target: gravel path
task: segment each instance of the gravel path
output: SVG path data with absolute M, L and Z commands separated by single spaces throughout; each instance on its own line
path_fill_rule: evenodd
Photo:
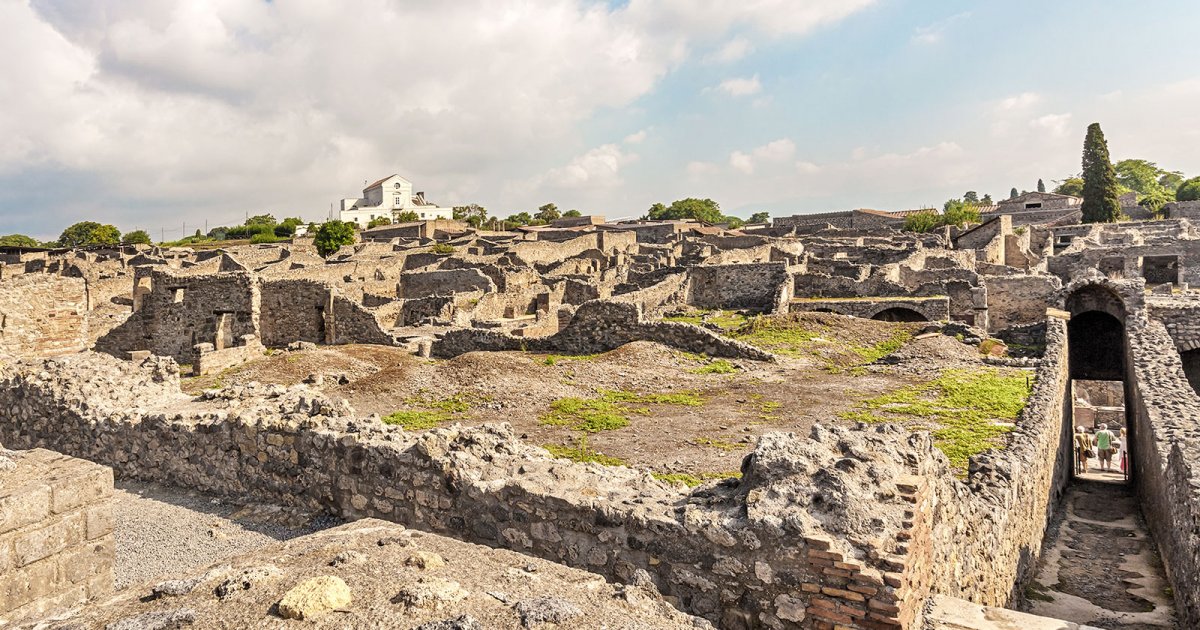
M 163 576 L 171 576 L 259 548 L 276 540 L 286 540 L 339 524 L 339 520 L 326 516 L 290 512 L 274 506 L 246 505 L 188 490 L 157 484 L 119 480 L 114 497 L 115 540 L 116 544 L 115 587 L 119 589 Z

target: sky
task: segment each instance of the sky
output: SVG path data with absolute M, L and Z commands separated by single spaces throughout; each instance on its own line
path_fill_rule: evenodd
M 533 210 L 545 203 L 615 219 L 642 216 L 651 204 L 687 197 L 713 198 L 731 216 L 767 211 L 776 216 L 858 208 L 899 209 L 935 206 L 970 189 L 1000 197 L 1078 173 L 1085 128 L 1100 121 L 1114 159 L 1140 158 L 1200 176 L 1200 37 L 1200 3 L 1190 0 L 667 0 L 456 0 L 452 2 L 365 0 L 0 0 L 0 234 L 22 233 L 49 240 L 74 221 L 93 220 L 170 239 L 263 213 L 323 221 L 338 198 L 358 197 L 364 184 L 398 172 L 440 206 L 479 203 L 495 216 Z

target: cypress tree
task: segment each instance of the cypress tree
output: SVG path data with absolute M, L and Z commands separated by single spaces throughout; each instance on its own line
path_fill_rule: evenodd
M 1040 193 L 1044 193 L 1046 192 L 1046 188 L 1044 183 L 1042 179 L 1039 178 L 1037 184 L 1037 191 Z
M 1009 199 L 1014 199 L 1018 197 L 1019 195 L 1018 191 L 1016 187 L 1013 187 L 1010 192 L 1010 196 Z
M 1121 211 L 1116 174 L 1111 162 L 1107 144 L 1099 123 L 1093 123 L 1088 127 L 1083 151 L 1082 168 L 1083 185 L 1082 222 L 1086 223 L 1118 221 Z

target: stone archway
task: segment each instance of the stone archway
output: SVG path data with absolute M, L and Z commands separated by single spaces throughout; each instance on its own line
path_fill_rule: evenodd
M 926 322 L 930 320 L 923 314 L 913 309 L 902 307 L 890 307 L 882 310 L 874 314 L 871 319 L 880 321 L 895 322 Z

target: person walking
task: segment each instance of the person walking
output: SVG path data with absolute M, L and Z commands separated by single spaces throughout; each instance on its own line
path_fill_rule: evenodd
M 1107 424 L 1101 423 L 1095 435 L 1095 445 L 1100 460 L 1101 470 L 1106 471 L 1110 471 L 1112 467 L 1112 458 L 1114 454 L 1113 442 L 1116 440 L 1116 436 L 1107 429 Z
M 1084 426 L 1079 425 L 1074 438 L 1077 455 L 1076 470 L 1077 474 L 1087 474 L 1089 465 L 1089 459 L 1092 455 L 1092 441 Z
M 1119 437 L 1116 445 L 1117 449 L 1118 462 L 1122 473 L 1127 474 L 1127 463 L 1128 455 L 1127 451 L 1128 447 L 1127 442 L 1127 431 L 1125 427 L 1122 427 L 1119 432 Z

